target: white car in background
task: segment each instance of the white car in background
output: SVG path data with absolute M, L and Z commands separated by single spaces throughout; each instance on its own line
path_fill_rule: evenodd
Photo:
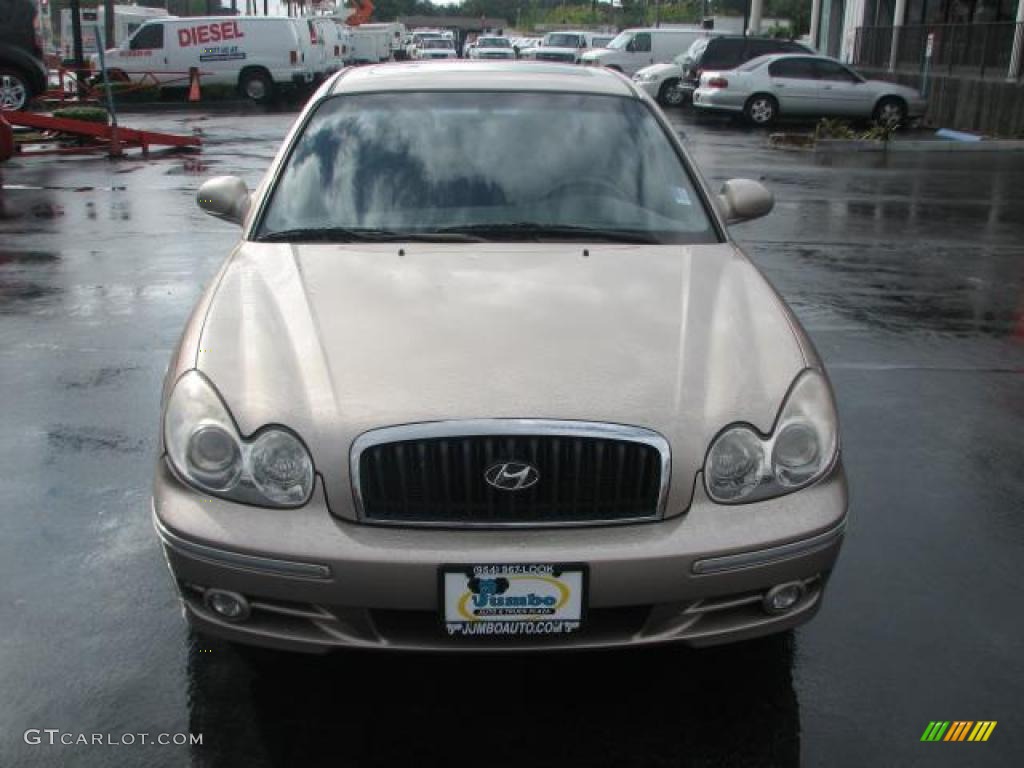
M 521 56 L 528 59 L 569 63 L 579 63 L 582 54 L 593 47 L 594 34 L 587 31 L 559 31 L 546 34 L 540 46 L 522 51 Z
M 729 112 L 743 115 L 754 125 L 769 125 L 779 117 L 834 117 L 870 119 L 897 127 L 908 119 L 922 116 L 928 106 L 925 98 L 918 90 L 890 82 L 866 79 L 849 67 L 829 57 L 793 54 L 779 54 L 759 57 L 731 70 L 703 71 L 693 97 L 693 106 L 699 110 Z
M 450 39 L 450 33 L 446 34 L 443 30 L 431 30 L 421 29 L 413 32 L 409 38 L 405 45 L 405 53 L 407 58 L 412 59 L 417 58 L 416 52 L 427 40 L 440 39 Z
M 540 46 L 543 42 L 543 38 L 531 37 L 524 37 L 520 38 L 512 38 L 513 47 L 518 57 L 522 58 L 527 51 Z
M 480 36 L 468 49 L 467 58 L 471 59 L 504 60 L 512 60 L 516 58 L 516 53 L 511 42 L 508 38 L 499 36 Z
M 427 38 L 415 47 L 412 58 L 419 60 L 450 59 L 457 59 L 457 54 L 453 40 L 446 38 Z

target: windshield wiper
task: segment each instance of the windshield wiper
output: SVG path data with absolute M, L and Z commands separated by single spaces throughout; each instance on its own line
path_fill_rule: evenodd
M 563 225 L 552 225 L 528 222 L 505 224 L 482 224 L 441 228 L 438 232 L 444 234 L 460 234 L 475 235 L 485 239 L 501 239 L 509 237 L 539 241 L 547 238 L 583 241 L 616 242 L 646 244 L 661 244 L 661 240 L 652 234 L 640 231 Z
M 300 243 L 319 242 L 334 243 L 357 242 L 482 242 L 484 238 L 465 233 L 441 231 L 437 232 L 399 232 L 384 230 L 353 228 L 324 227 L 322 228 L 300 228 L 283 230 L 263 234 L 254 238 L 258 242 L 293 242 Z

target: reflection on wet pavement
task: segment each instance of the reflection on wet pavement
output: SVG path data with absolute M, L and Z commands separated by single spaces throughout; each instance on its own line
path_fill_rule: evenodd
M 507 766 L 730 765 L 798 766 L 800 733 L 797 700 L 792 687 L 792 639 L 785 635 L 763 642 L 697 652 L 676 648 L 620 653 L 558 654 L 554 656 L 435 656 L 356 653 L 324 658 L 250 650 L 240 654 L 228 644 L 196 637 L 190 638 L 189 677 L 192 684 L 189 730 L 217 736 L 192 753 L 200 765 L 294 766 L 318 764 L 328 754 L 333 765 Z M 726 683 L 742 679 L 742 693 Z

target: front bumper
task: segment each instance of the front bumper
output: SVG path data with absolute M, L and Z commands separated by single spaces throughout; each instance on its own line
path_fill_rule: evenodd
M 663 80 L 660 79 L 647 81 L 643 80 L 633 79 L 634 84 L 648 94 L 652 99 L 657 99 Z
M 153 498 L 154 522 L 190 622 L 199 630 L 237 641 L 291 650 L 322 652 L 342 646 L 410 650 L 526 650 L 606 647 L 679 641 L 697 646 L 739 640 L 789 629 L 811 618 L 819 608 L 825 583 L 839 553 L 845 525 L 848 487 L 841 466 L 810 488 L 773 500 L 728 507 L 711 503 L 698 485 L 692 505 L 685 515 L 654 523 L 582 529 L 444 530 L 381 528 L 342 521 L 328 513 L 321 487 L 307 506 L 293 510 L 260 509 L 202 496 L 182 484 L 159 462 Z M 588 616 L 581 631 L 571 635 L 528 637 L 447 637 L 438 614 L 438 566 L 443 563 L 541 563 L 584 562 L 589 566 Z M 210 587 L 246 595 L 253 610 L 246 621 L 234 624 L 215 615 L 204 604 L 203 591 Z M 806 593 L 793 609 L 782 615 L 766 614 L 760 600 L 770 586 L 795 581 L 804 582 Z

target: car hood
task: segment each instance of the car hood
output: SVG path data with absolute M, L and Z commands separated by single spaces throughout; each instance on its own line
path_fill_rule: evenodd
M 681 75 L 681 71 L 679 67 L 672 63 L 658 63 L 640 69 L 635 73 L 634 77 L 646 75 L 654 75 L 658 77 L 664 77 L 672 74 Z
M 543 46 L 532 49 L 530 49 L 533 54 L 548 53 L 552 53 L 562 55 L 571 55 L 576 56 L 581 53 L 579 49 L 567 47 Z
M 672 448 L 672 479 L 668 515 L 686 510 L 710 440 L 727 424 L 742 420 L 768 432 L 788 387 L 807 361 L 785 306 L 754 266 L 730 244 L 677 246 L 545 244 L 457 244 L 290 245 L 243 242 L 221 275 L 195 348 L 197 364 L 218 389 L 245 435 L 270 422 L 294 428 L 309 445 L 335 515 L 354 517 L 347 461 L 352 440 L 377 427 L 441 420 L 496 418 L 568 419 L 628 424 L 656 430 L 667 438 Z

